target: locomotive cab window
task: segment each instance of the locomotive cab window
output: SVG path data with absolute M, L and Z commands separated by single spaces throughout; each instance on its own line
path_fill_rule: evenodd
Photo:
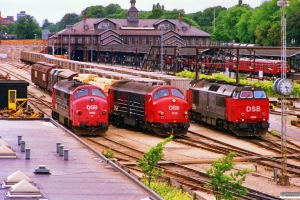
M 96 88 L 92 88 L 92 95 L 97 96 L 103 98 L 105 98 L 105 95 L 100 89 Z
M 266 98 L 266 95 L 264 91 L 254 91 L 254 98 Z
M 240 96 L 240 98 L 253 98 L 253 94 L 252 91 L 241 91 Z
M 161 97 L 169 96 L 169 92 L 168 89 L 160 89 L 162 90 L 158 90 L 154 95 L 154 99 L 163 98 Z
M 173 88 L 171 89 L 172 95 L 173 96 L 174 96 L 178 97 L 182 99 L 184 99 L 184 96 L 180 90 Z
M 78 90 L 75 95 L 75 99 L 78 98 L 85 96 L 89 95 L 88 94 L 88 89 L 87 88 L 83 88 L 83 89 Z

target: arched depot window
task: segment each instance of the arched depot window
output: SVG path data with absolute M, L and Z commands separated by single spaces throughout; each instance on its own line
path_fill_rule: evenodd
M 88 94 L 88 89 L 86 88 L 81 88 L 83 89 L 78 90 L 75 95 L 75 97 L 74 95 L 75 99 L 85 96 L 89 95 Z
M 173 88 L 171 89 L 172 95 L 173 96 L 174 96 L 184 99 L 184 96 L 180 90 Z
M 169 92 L 167 88 L 166 89 L 162 89 L 157 91 L 154 95 L 154 99 L 157 100 L 155 99 L 161 98 L 167 96 L 169 96 Z
M 97 96 L 103 98 L 105 98 L 105 95 L 100 89 L 96 88 L 92 88 L 92 95 Z

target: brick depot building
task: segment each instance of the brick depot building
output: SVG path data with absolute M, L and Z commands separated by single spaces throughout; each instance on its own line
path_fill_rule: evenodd
M 140 63 L 145 59 L 145 55 L 154 54 L 159 58 L 162 51 L 165 59 L 173 59 L 178 56 L 189 57 L 191 60 L 195 53 L 195 46 L 202 45 L 208 45 L 210 42 L 210 35 L 205 32 L 182 21 L 181 16 L 176 19 L 138 19 L 138 10 L 135 6 L 136 0 L 130 0 L 131 6 L 128 11 L 128 15 L 127 19 L 87 18 L 84 16 L 83 21 L 73 25 L 69 25 L 63 30 L 51 36 L 48 41 L 48 54 L 63 55 L 69 59 L 87 62 L 108 62 L 128 64 L 129 63 Z M 155 45 L 157 50 L 154 49 Z M 189 46 L 194 48 L 188 48 Z

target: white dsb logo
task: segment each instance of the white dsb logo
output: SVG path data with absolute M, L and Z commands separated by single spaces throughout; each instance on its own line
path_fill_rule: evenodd
M 261 111 L 260 106 L 246 106 L 246 112 L 260 112 Z
M 88 105 L 87 104 L 86 109 L 90 111 L 91 110 L 97 110 L 97 105 Z
M 179 110 L 180 109 L 179 106 L 169 106 L 169 110 Z

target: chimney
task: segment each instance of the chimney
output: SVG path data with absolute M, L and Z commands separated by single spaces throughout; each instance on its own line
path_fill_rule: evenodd
M 183 14 L 179 13 L 178 20 L 181 21 L 182 21 L 182 15 Z
M 84 22 L 85 21 L 87 17 L 86 14 L 86 12 L 84 12 L 83 17 Z

